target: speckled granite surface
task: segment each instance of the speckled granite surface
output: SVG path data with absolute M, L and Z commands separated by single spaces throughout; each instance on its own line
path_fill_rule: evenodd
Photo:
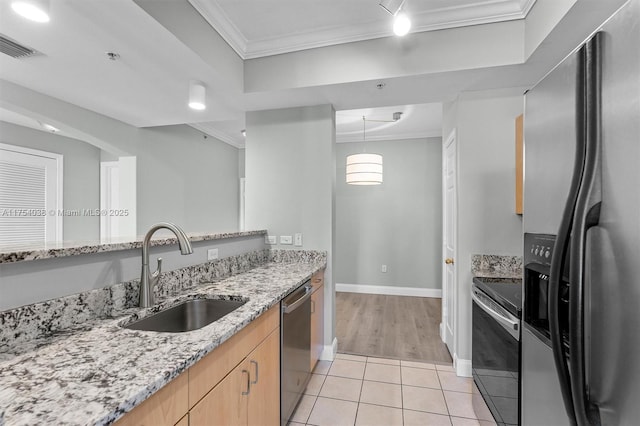
M 5 339 L 4 358 L 0 358 L 0 424 L 109 424 L 144 400 L 271 307 L 326 264 L 326 254 L 316 252 L 278 253 L 267 250 L 251 254 L 246 262 L 264 262 L 225 278 L 215 274 L 243 267 L 240 259 L 230 260 L 225 267 L 206 264 L 194 268 L 192 275 L 206 280 L 218 276 L 213 283 L 200 284 L 198 279 L 177 295 L 169 283 L 164 290 L 175 295 L 166 298 L 153 308 L 141 309 L 129 306 L 135 302 L 126 294 L 138 294 L 132 283 L 122 283 L 121 295 L 110 300 L 97 295 L 84 299 L 80 305 L 73 302 L 58 307 L 62 313 L 58 317 L 45 320 L 34 310 L 27 324 L 43 333 L 36 339 Z M 185 333 L 158 333 L 122 329 L 121 325 L 192 298 L 218 298 L 248 300 L 245 304 L 225 317 L 199 330 Z M 81 314 L 85 320 L 76 324 L 67 317 Z M 59 330 L 51 334 L 49 326 L 59 320 Z M 21 326 L 13 331 L 24 331 Z
M 472 255 L 471 264 L 472 273 L 474 277 L 503 278 L 522 278 L 522 258 L 519 256 L 512 256 L 490 255 L 480 254 L 482 255 Z
M 114 251 L 132 249 L 138 249 L 142 247 L 143 235 L 134 241 L 121 241 L 115 240 L 110 243 L 102 244 L 95 242 L 80 241 L 59 243 L 49 243 L 33 245 L 32 246 L 26 245 L 11 247 L 12 246 L 0 246 L 0 263 L 10 263 L 43 259 L 63 257 Z M 191 242 L 215 240 L 244 237 L 258 235 L 266 235 L 267 230 L 250 231 L 221 233 L 212 234 L 188 233 L 189 238 Z M 154 238 L 151 242 L 151 246 L 156 246 L 177 244 L 177 240 L 174 236 L 167 238 Z

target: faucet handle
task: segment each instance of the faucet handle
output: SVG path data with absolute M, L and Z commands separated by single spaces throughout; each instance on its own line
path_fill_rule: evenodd
M 157 261 L 157 269 L 152 275 L 153 278 L 157 278 L 162 272 L 162 258 L 158 258 Z

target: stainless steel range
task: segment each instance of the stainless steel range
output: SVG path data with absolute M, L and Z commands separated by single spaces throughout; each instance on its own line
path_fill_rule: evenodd
M 519 416 L 519 398 L 520 322 L 522 302 L 522 280 L 491 278 L 477 278 L 473 280 L 472 293 L 473 306 L 472 317 L 472 369 L 474 382 L 498 425 L 517 425 Z M 474 398 L 474 407 L 478 400 Z

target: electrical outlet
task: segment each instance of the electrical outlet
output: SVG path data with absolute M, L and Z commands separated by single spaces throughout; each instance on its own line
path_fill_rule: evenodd
M 280 244 L 283 245 L 291 245 L 292 243 L 292 236 L 288 235 L 289 236 L 280 236 Z
M 303 245 L 302 240 L 302 233 L 296 233 L 294 236 L 294 245 L 299 247 Z
M 218 259 L 218 249 L 216 248 L 212 249 L 208 249 L 207 254 L 207 259 L 210 260 L 214 260 Z
M 384 263 L 381 267 L 381 271 L 382 273 L 386 273 L 387 271 L 387 265 L 384 265 Z
M 265 237 L 265 244 L 273 245 L 277 244 L 277 237 L 275 236 L 268 235 L 266 236 Z

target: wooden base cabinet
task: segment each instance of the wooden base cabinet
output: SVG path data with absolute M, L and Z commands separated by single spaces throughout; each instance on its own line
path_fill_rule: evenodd
M 271 425 L 276 426 L 280 425 L 280 333 L 279 329 L 274 332 L 257 348 L 248 356 L 251 379 L 250 393 L 248 397 L 248 426 L 266 426 Z
M 311 283 L 312 287 L 311 306 L 311 357 L 310 362 L 311 372 L 314 369 L 323 350 L 324 344 L 324 275 L 324 271 L 320 271 L 312 276 Z
M 199 402 L 190 410 L 190 426 L 219 426 L 278 425 L 280 412 L 279 401 L 279 382 L 280 378 L 279 365 L 279 330 L 275 330 L 240 364 L 231 372 Z
M 187 426 L 280 426 L 280 317 L 278 304 L 171 382 L 158 392 L 119 420 L 117 425 L 148 426 L 172 425 Z

